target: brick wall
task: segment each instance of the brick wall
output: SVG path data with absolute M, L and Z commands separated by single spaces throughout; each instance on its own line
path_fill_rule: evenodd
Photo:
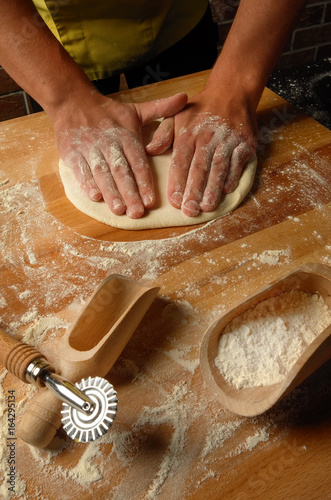
M 277 67 L 283 68 L 299 64 L 310 63 L 321 59 L 325 59 L 331 57 L 331 0 L 318 1 L 316 0 L 310 0 L 306 4 L 299 17 L 292 33 L 279 60 Z M 210 0 L 214 21 L 218 24 L 219 42 L 219 48 L 221 49 L 230 28 L 238 7 L 240 0 Z
M 29 101 L 26 95 L 22 90 L 8 75 L 0 66 L 0 121 L 2 121 L 17 117 L 22 116 L 29 113 L 30 111 Z
M 282 68 L 304 63 L 309 63 L 317 60 L 331 57 L 331 0 L 318 1 L 309 0 L 302 12 L 279 60 L 277 67 Z M 27 114 L 30 112 L 29 100 L 25 94 L 5 72 L 0 66 L 0 121 L 6 120 Z M 237 10 L 240 0 L 210 0 L 214 21 L 218 24 L 219 42 L 219 49 L 223 44 Z

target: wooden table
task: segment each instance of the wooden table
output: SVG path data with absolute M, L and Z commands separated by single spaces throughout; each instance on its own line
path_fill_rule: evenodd
M 19 439 L 15 440 L 15 498 L 66 499 L 213 499 L 243 500 L 272 498 L 282 500 L 286 498 L 324 500 L 331 497 L 331 383 L 331 364 L 327 363 L 289 396 L 265 414 L 254 418 L 238 417 L 219 405 L 204 383 L 199 364 L 199 345 L 208 326 L 235 302 L 305 262 L 320 262 L 331 266 L 331 132 L 297 110 L 269 90 L 265 90 L 258 109 L 259 130 L 258 171 L 252 191 L 234 213 L 208 224 L 194 227 L 139 231 L 120 231 L 99 223 L 78 212 L 65 198 L 57 172 L 58 160 L 50 121 L 43 113 L 2 123 L 0 127 L 0 187 L 1 255 L 0 326 L 7 332 L 36 346 L 56 365 L 58 341 L 77 315 L 83 303 L 102 279 L 110 273 L 119 273 L 134 279 L 160 285 L 160 293 L 107 378 L 114 384 L 120 401 L 118 415 L 113 428 L 101 441 L 87 445 L 70 442 L 60 451 L 33 449 Z M 166 96 L 182 90 L 192 95 L 204 87 L 208 71 L 116 95 L 123 101 L 142 101 Z M 3 397 L 15 395 L 17 426 L 36 389 L 16 380 L 3 369 L 0 373 Z M 6 412 L 2 424 L 1 472 L 5 482 L 9 472 Z M 0 491 L 4 496 L 9 485 L 3 482 Z

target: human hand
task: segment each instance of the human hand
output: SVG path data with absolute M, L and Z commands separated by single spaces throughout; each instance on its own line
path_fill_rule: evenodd
M 257 144 L 257 129 L 255 113 L 239 100 L 226 103 L 221 99 L 222 93 L 214 95 L 204 91 L 190 100 L 187 106 L 173 117 L 164 120 L 155 134 L 153 140 L 146 148 L 149 154 L 159 154 L 163 152 L 170 146 L 174 136 L 173 152 L 169 174 L 168 193 L 169 202 L 176 208 L 181 208 L 184 214 L 191 217 L 197 216 L 200 211 L 207 212 L 215 210 L 222 194 L 232 192 L 238 184 L 243 168 L 254 152 Z
M 89 97 L 78 105 L 64 108 L 54 120 L 55 135 L 60 156 L 72 170 L 81 188 L 88 197 L 95 201 L 104 200 L 109 206 L 111 211 L 118 215 L 125 213 L 131 218 L 138 218 L 143 216 L 145 208 L 151 208 L 155 201 L 155 194 L 152 175 L 144 148 L 142 144 L 141 130 L 144 125 L 156 119 L 173 115 L 185 106 L 187 99 L 186 94 L 180 94 L 167 98 L 149 102 L 128 104 L 122 103 L 93 92 Z

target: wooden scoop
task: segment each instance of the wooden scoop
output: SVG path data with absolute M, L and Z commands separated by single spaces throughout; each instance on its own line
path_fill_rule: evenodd
M 274 404 L 291 391 L 322 365 L 331 358 L 331 325 L 326 328 L 306 349 L 294 365 L 283 381 L 271 385 L 258 387 L 238 389 L 227 382 L 215 364 L 215 360 L 218 354 L 219 339 L 226 325 L 246 310 L 264 300 L 290 290 L 297 290 L 309 293 L 317 293 L 324 298 L 325 302 L 331 307 L 331 268 L 320 264 L 308 264 L 276 282 L 267 286 L 243 302 L 236 305 L 228 312 L 211 325 L 203 338 L 200 351 L 200 363 L 204 379 L 213 396 L 219 399 L 222 405 L 237 414 L 245 416 L 254 416 L 262 413 L 271 408 Z
M 72 328 L 66 332 L 61 340 L 59 348 L 59 360 L 57 366 L 59 373 L 64 377 L 72 382 L 79 382 L 82 378 L 98 376 L 104 377 L 116 361 L 159 291 L 159 287 L 150 287 L 140 284 L 120 275 L 111 275 L 100 284 L 89 300 Z M 61 409 L 62 403 L 48 389 L 42 389 L 33 400 L 23 417 L 18 428 L 19 435 L 23 440 L 36 447 L 43 448 L 51 442 L 61 424 Z

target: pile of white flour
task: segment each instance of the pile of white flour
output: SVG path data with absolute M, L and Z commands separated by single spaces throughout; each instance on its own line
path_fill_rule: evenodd
M 238 388 L 265 386 L 282 381 L 308 345 L 331 323 L 331 310 L 320 295 L 297 291 L 289 291 L 259 303 L 232 320 L 225 328 L 220 338 L 218 354 L 215 363 L 227 381 Z

